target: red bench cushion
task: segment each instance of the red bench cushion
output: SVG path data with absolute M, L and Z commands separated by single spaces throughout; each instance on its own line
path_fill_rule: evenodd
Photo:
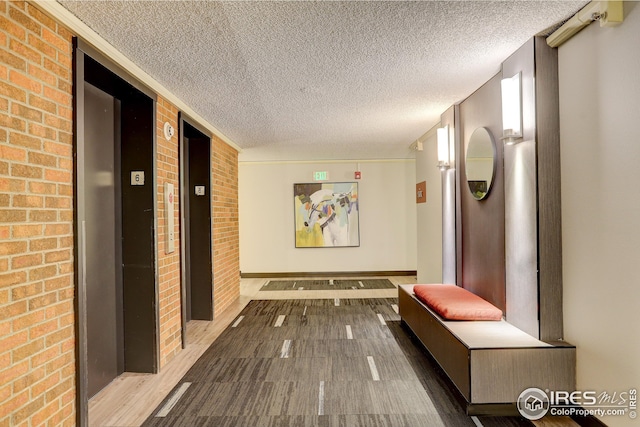
M 473 293 L 455 285 L 441 284 L 423 284 L 421 285 L 415 285 L 413 289 L 416 297 L 443 318 L 449 320 L 502 320 L 502 311 L 484 299 Z

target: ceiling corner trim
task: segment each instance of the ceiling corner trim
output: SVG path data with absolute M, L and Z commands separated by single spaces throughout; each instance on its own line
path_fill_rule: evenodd
M 50 0 L 31 0 L 37 7 L 73 32 L 77 36 L 124 69 L 137 79 L 185 113 L 192 119 L 196 121 L 238 152 L 242 152 L 241 148 L 218 129 L 203 118 L 190 107 L 129 59 L 78 18 L 56 1 Z

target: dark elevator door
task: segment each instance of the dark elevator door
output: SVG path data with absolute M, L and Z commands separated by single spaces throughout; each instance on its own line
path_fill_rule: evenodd
M 123 330 L 121 232 L 119 126 L 119 102 L 112 96 L 89 84 L 85 84 L 84 96 L 85 106 L 84 198 L 86 211 L 84 224 L 86 267 L 88 396 L 93 396 L 124 371 L 124 345 Z
M 184 142 L 187 148 L 188 158 L 187 201 L 188 205 L 187 212 L 188 229 L 187 236 L 187 255 L 188 271 L 186 295 L 187 293 L 187 321 L 192 319 L 213 320 L 213 296 L 211 244 L 211 209 L 210 178 L 211 174 L 210 147 L 210 138 L 185 138 Z

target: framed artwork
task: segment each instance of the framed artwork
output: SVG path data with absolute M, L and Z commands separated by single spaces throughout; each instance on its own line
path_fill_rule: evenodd
M 295 245 L 296 248 L 341 247 L 355 247 L 360 246 L 359 225 L 358 182 L 346 182 L 322 183 L 306 183 L 294 184 Z

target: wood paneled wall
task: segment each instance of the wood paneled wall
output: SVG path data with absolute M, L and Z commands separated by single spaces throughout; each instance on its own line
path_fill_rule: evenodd
M 496 75 L 460 104 L 459 127 L 460 136 L 457 149 L 457 179 L 459 183 L 458 200 L 458 215 L 460 220 L 457 227 L 458 245 L 457 251 L 458 272 L 457 283 L 496 305 L 504 311 L 506 310 L 505 280 L 504 190 L 503 155 L 501 137 L 501 98 L 500 85 L 501 75 Z M 478 127 L 485 127 L 493 134 L 496 151 L 496 162 L 495 173 L 488 196 L 484 199 L 479 201 L 473 198 L 466 183 L 465 156 L 470 136 Z

